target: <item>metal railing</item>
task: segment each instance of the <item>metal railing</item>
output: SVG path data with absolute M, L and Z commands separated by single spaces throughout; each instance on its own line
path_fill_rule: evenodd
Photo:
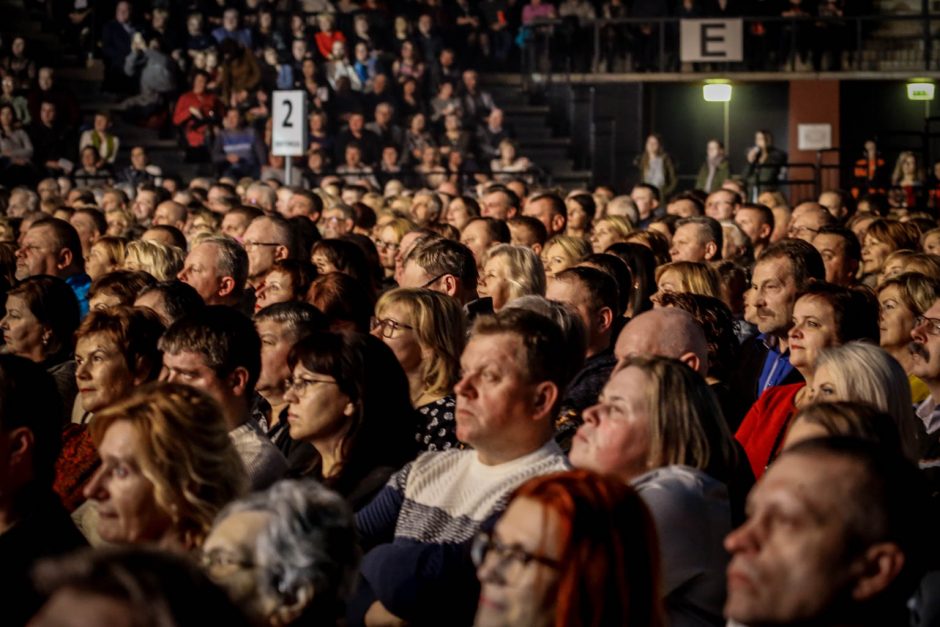
M 667 72 L 704 73 L 746 71 L 792 71 L 802 69 L 818 71 L 928 71 L 940 68 L 940 53 L 932 43 L 940 28 L 940 14 L 923 14 L 829 17 L 743 17 L 743 62 L 681 63 L 679 51 L 680 18 L 672 17 L 580 20 L 573 18 L 535 20 L 522 28 L 522 73 L 529 74 L 623 72 Z

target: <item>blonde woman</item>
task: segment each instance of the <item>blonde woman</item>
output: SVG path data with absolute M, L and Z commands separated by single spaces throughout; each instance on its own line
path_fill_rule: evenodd
M 94 280 L 112 271 L 122 268 L 125 258 L 127 242 L 124 238 L 107 235 L 95 240 L 85 260 L 86 273 Z
M 634 230 L 633 226 L 629 219 L 623 216 L 617 216 L 609 215 L 599 220 L 595 221 L 592 234 L 590 239 L 594 253 L 600 253 L 605 252 L 607 248 L 616 243 L 622 242 L 626 242 L 628 237 Z
M 211 529 L 214 518 L 227 503 L 245 493 L 248 482 L 242 462 L 229 437 L 219 406 L 204 393 L 186 385 L 161 382 L 144 385 L 126 399 L 98 413 L 90 427 L 92 438 L 103 462 L 85 489 L 85 495 L 99 512 L 97 531 L 103 540 L 110 543 L 148 545 L 170 550 L 188 552 L 199 547 Z
M 518 297 L 532 294 L 545 296 L 545 274 L 540 259 L 530 248 L 508 244 L 500 244 L 487 250 L 482 260 L 483 271 L 480 277 L 477 291 L 479 296 L 491 298 L 494 312 L 498 311 L 510 301 Z
M 122 208 L 113 208 L 106 211 L 105 215 L 107 226 L 107 235 L 119 237 L 127 237 L 130 230 L 136 224 L 136 220 L 133 215 L 129 210 Z
M 700 294 L 721 299 L 721 277 L 717 270 L 708 264 L 688 261 L 676 261 L 659 266 L 656 270 L 657 293 L 653 295 L 652 300 L 658 304 L 658 295 L 667 292 Z
M 174 246 L 168 246 L 153 241 L 135 240 L 128 244 L 123 268 L 127 270 L 140 270 L 150 274 L 159 281 L 173 280 L 182 269 L 185 258 L 183 251 Z
M 924 275 L 934 280 L 940 280 L 940 257 L 929 254 L 916 252 L 906 249 L 891 252 L 885 259 L 878 281 L 879 288 L 886 281 L 905 273 L 916 273 Z
M 591 245 L 586 239 L 565 235 L 556 235 L 547 241 L 542 250 L 541 259 L 545 273 L 546 279 L 553 278 L 555 274 L 578 264 L 592 252 Z
M 456 424 L 454 419 L 455 401 L 453 386 L 459 378 L 459 363 L 466 337 L 466 321 L 459 303 L 449 296 L 429 290 L 399 288 L 385 293 L 376 305 L 371 333 L 384 341 L 392 350 L 407 375 L 412 403 L 423 419 L 415 438 L 422 450 L 445 450 L 459 446 L 455 432 Z

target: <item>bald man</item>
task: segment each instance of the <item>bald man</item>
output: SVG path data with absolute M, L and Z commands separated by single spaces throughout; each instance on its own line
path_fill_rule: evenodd
M 659 356 L 678 359 L 705 377 L 708 369 L 708 354 L 707 343 L 703 329 L 688 312 L 675 308 L 658 308 L 643 313 L 633 318 L 623 329 L 617 339 L 614 352 L 619 364 L 629 357 L 637 355 Z

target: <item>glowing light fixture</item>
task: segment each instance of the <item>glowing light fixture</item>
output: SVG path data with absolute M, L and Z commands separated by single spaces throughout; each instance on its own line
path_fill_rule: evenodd
M 934 100 L 935 94 L 935 84 L 924 79 L 915 79 L 906 84 L 908 99 L 914 101 L 930 101 Z
M 730 102 L 732 98 L 732 85 L 727 82 L 707 82 L 703 87 L 703 97 L 706 102 Z

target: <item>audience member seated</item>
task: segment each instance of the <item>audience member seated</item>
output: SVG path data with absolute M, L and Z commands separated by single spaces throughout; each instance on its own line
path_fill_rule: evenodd
M 457 396 L 457 438 L 473 448 L 425 453 L 394 476 L 372 503 L 357 515 L 357 525 L 364 551 L 359 587 L 348 613 L 351 624 L 362 624 L 368 611 L 368 621 L 396 617 L 413 622 L 447 615 L 453 624 L 469 624 L 480 592 L 468 554 L 469 543 L 484 523 L 500 512 L 509 493 L 527 479 L 567 468 L 567 462 L 552 438 L 554 417 L 560 395 L 567 383 L 561 332 L 553 322 L 535 313 L 510 309 L 491 317 L 479 318 L 461 359 L 463 376 L 454 389 Z
M 273 262 L 269 270 L 256 290 L 255 295 L 255 313 L 266 307 L 275 304 L 303 300 L 316 274 L 315 266 L 304 260 L 285 259 Z
M 232 442 L 247 472 L 252 489 L 265 488 L 283 476 L 288 469 L 285 458 L 264 435 L 250 414 L 251 399 L 261 370 L 260 355 L 260 339 L 250 319 L 228 307 L 220 306 L 207 306 L 194 311 L 173 323 L 160 339 L 159 347 L 163 354 L 162 380 L 187 384 L 205 390 L 219 405 Z
M 62 278 L 73 291 L 79 303 L 81 318 L 88 313 L 88 291 L 91 281 L 84 269 L 84 258 L 80 239 L 74 227 L 65 220 L 44 217 L 33 222 L 24 232 L 20 248 L 17 252 L 17 278 L 21 280 L 31 276 L 46 275 Z
M 904 369 L 909 375 L 910 388 L 913 401 L 919 404 L 929 395 L 929 390 L 924 382 L 912 373 L 914 357 L 909 349 L 911 341 L 911 333 L 915 327 L 917 318 L 932 306 L 940 289 L 937 282 L 923 275 L 914 273 L 904 273 L 881 283 L 878 287 L 880 344 Z
M 507 244 L 500 244 L 486 251 L 483 260 L 483 271 L 480 277 L 477 293 L 482 298 L 489 298 L 492 302 L 493 311 L 498 311 L 507 303 L 515 298 L 526 295 L 545 295 L 545 274 L 538 256 L 529 248 Z
M 288 359 L 291 375 L 284 398 L 289 404 L 287 418 L 292 440 L 310 443 L 317 452 L 303 474 L 321 481 L 341 494 L 355 511 L 361 510 L 386 483 L 391 475 L 414 457 L 418 449 L 414 437 L 417 427 L 417 417 L 407 394 L 407 380 L 393 353 L 378 340 L 361 334 L 316 332 L 301 340 L 292 348 Z
M 52 488 L 55 475 L 55 462 L 60 450 L 64 409 L 54 381 L 38 364 L 19 356 L 0 354 L 0 439 L 5 451 L 0 460 L 0 574 L 5 583 L 4 621 L 12 625 L 24 625 L 42 603 L 42 598 L 34 589 L 27 575 L 40 558 L 67 553 L 87 543 L 72 522 Z
M 93 281 L 89 293 L 89 306 L 91 311 L 113 308 L 117 306 L 133 306 L 137 296 L 142 290 L 155 284 L 157 280 L 148 273 L 140 271 L 116 270 Z
M 359 557 L 355 541 L 354 521 L 348 505 L 336 494 L 313 481 L 282 480 L 263 492 L 258 492 L 232 502 L 220 512 L 202 548 L 201 559 L 205 572 L 239 604 L 257 625 L 283 626 L 316 624 L 328 625 L 337 624 L 355 579 L 355 571 Z
M 459 378 L 459 360 L 464 347 L 466 332 L 465 318 L 459 303 L 453 298 L 432 290 L 399 288 L 385 293 L 377 302 L 372 323 L 372 334 L 382 339 L 392 350 L 406 374 L 411 402 L 421 416 L 422 422 L 416 431 L 415 438 L 420 448 L 428 451 L 445 450 L 461 446 L 456 437 L 454 385 Z
M 783 445 L 784 452 L 803 441 L 822 437 L 845 436 L 870 441 L 879 445 L 883 450 L 901 453 L 902 451 L 897 425 L 893 417 L 869 403 L 853 401 L 823 401 L 808 405 L 797 413 Z
M 657 534 L 649 510 L 637 493 L 621 481 L 584 471 L 572 471 L 533 478 L 515 490 L 503 515 L 491 532 L 482 531 L 474 538 L 472 554 L 482 588 L 475 623 L 479 627 L 510 625 L 640 625 L 658 627 L 667 624 L 660 599 L 660 565 Z
M 85 496 L 91 500 L 98 515 L 97 532 L 105 542 L 117 544 L 144 544 L 175 552 L 189 552 L 201 546 L 218 511 L 231 500 L 241 495 L 248 486 L 244 469 L 230 440 L 218 405 L 204 393 L 185 385 L 166 383 L 151 383 L 140 388 L 124 399 L 97 414 L 91 426 L 91 434 L 101 459 L 101 465 L 84 489 Z
M 660 537 L 663 567 L 663 598 L 671 625 L 720 624 L 725 592 L 725 571 L 728 557 L 722 548 L 722 540 L 732 527 L 732 510 L 727 482 L 736 452 L 718 406 L 705 382 L 682 362 L 661 358 L 630 357 L 620 364 L 605 387 L 598 404 L 584 413 L 584 424 L 575 436 L 570 456 L 573 465 L 616 477 L 634 486 L 649 507 Z M 695 519 L 695 534 L 685 531 L 690 519 Z

